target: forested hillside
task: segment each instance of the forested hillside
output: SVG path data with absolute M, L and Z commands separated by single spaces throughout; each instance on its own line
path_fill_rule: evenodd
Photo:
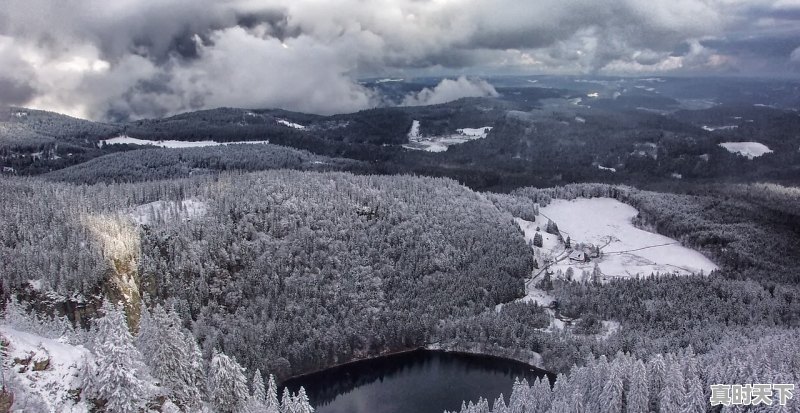
M 129 185 L 72 186 L 25 179 L 3 180 L 2 220 L 5 230 L 2 236 L 3 292 L 7 296 L 32 281 L 43 291 L 54 290 L 66 296 L 82 293 L 84 298 L 110 285 L 120 285 L 110 294 L 127 299 L 129 312 L 136 312 L 145 294 L 154 302 L 172 301 L 194 332 L 207 356 L 215 347 L 235 356 L 247 367 L 259 367 L 282 377 L 359 357 L 421 346 L 428 341 L 437 322 L 445 317 L 475 314 L 522 294 L 522 281 L 532 269 L 531 253 L 510 215 L 501 213 L 487 199 L 449 180 L 405 177 L 360 177 L 347 174 L 327 174 L 280 171 L 265 173 Z M 196 200 L 203 213 L 164 208 L 154 201 L 177 202 L 186 199 Z M 150 217 L 145 225 L 137 225 L 132 216 L 134 206 L 151 203 Z M 78 307 L 91 304 L 91 300 L 74 299 Z
M 308 152 L 287 147 L 262 143 L 250 145 L 233 145 L 164 150 L 160 149 L 143 149 L 128 151 L 102 156 L 80 164 L 48 173 L 44 177 L 49 180 L 91 184 L 97 183 L 134 182 L 182 178 L 191 176 L 229 171 L 258 171 L 274 169 L 286 169 L 328 171 L 343 170 L 357 171 L 368 168 L 359 161 L 315 155 Z

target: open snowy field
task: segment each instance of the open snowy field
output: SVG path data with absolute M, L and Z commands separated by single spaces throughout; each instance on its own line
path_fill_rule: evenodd
M 722 147 L 732 153 L 737 153 L 750 159 L 761 156 L 765 154 L 773 152 L 770 148 L 763 144 L 758 142 L 724 142 L 719 144 Z
M 580 277 L 584 271 L 591 273 L 597 263 L 604 279 L 623 277 L 648 276 L 652 273 L 674 273 L 687 275 L 710 272 L 718 267 L 699 252 L 682 246 L 674 239 L 637 228 L 632 223 L 632 219 L 638 214 L 635 208 L 611 198 L 580 198 L 573 200 L 554 200 L 550 205 L 540 208 L 539 223 L 532 223 L 518 219 L 527 239 L 532 240 L 538 226 L 543 237 L 543 247 L 536 251 L 543 261 L 548 259 L 554 262 L 551 266 L 552 271 L 566 273 L 571 266 L 576 277 Z M 573 248 L 583 243 L 600 247 L 602 254 L 600 258 L 589 258 L 587 262 L 571 259 L 564 243 L 555 236 L 544 232 L 548 219 L 553 220 L 558 226 L 564 241 L 569 235 Z
M 465 128 L 457 129 L 455 134 L 444 136 L 422 136 L 420 133 L 420 121 L 414 120 L 411 128 L 408 134 L 409 142 L 402 147 L 413 150 L 421 150 L 431 152 L 442 152 L 447 150 L 449 146 L 464 143 L 473 140 L 485 138 L 493 127 L 473 128 Z
M 104 145 L 125 144 L 148 146 L 153 146 L 165 148 L 187 148 L 213 146 L 241 144 L 266 144 L 270 141 L 251 141 L 229 142 L 203 141 L 181 141 L 171 140 L 155 141 L 132 138 L 127 136 L 121 136 L 101 141 Z
M 130 213 L 131 218 L 138 224 L 143 225 L 150 225 L 173 220 L 190 220 L 204 215 L 206 211 L 206 206 L 204 202 L 191 199 L 180 201 L 165 201 L 161 200 L 137 206 Z

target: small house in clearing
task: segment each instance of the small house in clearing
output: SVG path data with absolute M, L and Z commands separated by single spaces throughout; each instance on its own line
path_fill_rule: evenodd
M 584 251 L 580 250 L 575 250 L 570 253 L 569 258 L 570 260 L 580 262 L 588 262 L 589 260 L 587 255 Z

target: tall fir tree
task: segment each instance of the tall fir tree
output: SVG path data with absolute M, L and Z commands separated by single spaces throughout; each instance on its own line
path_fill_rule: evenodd
M 122 309 L 106 300 L 101 309 L 103 316 L 97 319 L 93 325 L 94 343 L 92 351 L 94 358 L 87 367 L 84 389 L 89 396 L 96 399 L 104 400 L 106 409 L 111 412 L 128 413 L 138 412 L 143 406 L 148 396 L 148 389 L 146 379 L 146 369 L 140 353 L 134 344 L 133 337 L 130 332 Z
M 654 411 L 658 411 L 659 403 L 659 397 L 664 385 L 666 378 L 666 365 L 663 356 L 660 354 L 656 354 L 647 362 L 647 376 L 649 379 L 650 410 Z
M 624 386 L 622 374 L 619 366 L 616 362 L 611 365 L 608 377 L 603 386 L 599 405 L 603 413 L 621 413 L 623 409 L 623 397 Z
M 229 413 L 238 412 L 244 409 L 249 398 L 249 394 L 246 377 L 244 375 L 244 369 L 235 360 L 216 350 L 214 350 L 209 369 L 208 378 L 208 385 L 209 399 L 216 409 L 221 413 Z
M 276 381 L 273 375 L 270 374 L 267 388 L 265 404 L 267 409 L 267 413 L 278 413 L 280 409 L 280 403 L 278 399 L 278 393 Z
M 633 413 L 647 412 L 649 408 L 649 383 L 647 377 L 647 370 L 644 364 L 641 360 L 636 360 L 629 368 L 629 391 L 626 400 L 626 413 Z
M 667 371 L 667 375 L 662 389 L 659 395 L 659 413 L 679 413 L 685 398 L 686 391 L 682 372 L 680 367 L 674 363 L 671 363 Z
M 167 396 L 177 405 L 186 410 L 196 410 L 200 405 L 202 396 L 197 369 L 197 354 L 191 344 L 195 340 L 182 329 L 179 316 L 173 311 L 168 312 L 160 305 L 156 305 L 151 312 L 143 307 L 137 344 L 141 352 L 148 355 L 146 360 L 152 374 L 167 392 Z
M 267 395 L 266 390 L 261 372 L 258 368 L 254 373 L 251 386 L 252 388 L 252 397 L 256 400 L 265 404 L 266 406 Z
M 696 375 L 687 381 L 687 390 L 681 409 L 681 413 L 703 413 L 707 410 L 706 408 L 709 403 L 703 391 L 703 388 L 699 378 Z

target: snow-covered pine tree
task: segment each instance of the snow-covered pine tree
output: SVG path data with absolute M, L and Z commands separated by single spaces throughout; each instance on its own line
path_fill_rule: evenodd
M 314 410 L 310 403 L 309 399 L 304 388 L 302 386 L 298 392 L 297 396 L 295 397 L 295 401 L 297 413 L 313 413 Z
M 504 400 L 503 394 L 501 393 L 495 400 L 492 406 L 492 408 L 491 412 L 494 413 L 507 413 L 509 412 Z
M 183 331 L 179 317 L 174 311 L 167 313 L 161 305 L 156 305 L 151 312 L 143 309 L 137 345 L 142 354 L 147 354 L 147 363 L 154 378 L 158 380 L 166 392 L 167 397 L 184 410 L 194 410 L 201 404 L 201 392 L 198 385 L 196 353 L 190 345 L 195 340 Z
M 529 386 L 524 378 L 522 382 L 516 377 L 513 384 L 508 406 L 509 413 L 523 413 L 525 408 L 525 404 L 527 397 Z
M 648 412 L 649 406 L 649 383 L 647 377 L 647 371 L 644 363 L 640 360 L 636 360 L 629 368 L 629 375 L 630 379 L 629 386 L 629 391 L 626 400 L 626 413 L 632 413 Z
M 256 369 L 251 383 L 252 393 L 252 397 L 256 400 L 265 404 L 266 404 L 267 397 L 266 390 L 261 372 L 259 369 Z
M 708 400 L 704 394 L 702 385 L 699 378 L 696 375 L 687 381 L 687 392 L 681 408 L 681 413 L 704 413 L 708 404 Z
M 244 409 L 245 405 L 249 398 L 249 394 L 246 377 L 244 375 L 244 369 L 235 360 L 216 350 L 214 350 L 208 373 L 208 385 L 209 399 L 217 410 L 222 413 L 229 413 L 238 412 Z
M 549 381 L 546 377 L 536 379 L 532 388 L 531 397 L 535 403 L 536 408 L 532 411 L 535 413 L 545 413 L 550 409 L 553 397 L 553 392 L 550 386 Z
M 624 387 L 622 374 L 617 363 L 610 364 L 611 365 L 608 377 L 603 386 L 599 405 L 603 413 L 618 413 L 622 412 L 623 406 L 623 393 Z
M 666 378 L 666 367 L 664 359 L 661 354 L 656 354 L 655 356 L 651 357 L 647 364 L 647 376 L 649 379 L 649 386 L 650 410 L 654 411 L 658 411 L 659 397 L 664 385 Z
M 267 387 L 265 403 L 268 413 L 279 413 L 280 408 L 280 404 L 278 400 L 277 389 L 276 382 L 274 376 L 270 374 Z
M 667 371 L 667 375 L 662 389 L 659 395 L 659 413 L 679 413 L 685 397 L 686 391 L 682 372 L 680 367 L 674 363 L 671 363 Z
M 94 344 L 92 351 L 95 359 L 88 365 L 84 382 L 84 389 L 90 398 L 105 400 L 107 412 L 129 413 L 138 412 L 146 400 L 148 395 L 146 383 L 142 378 L 145 373 L 145 367 L 141 359 L 141 355 L 134 344 L 122 309 L 106 300 L 103 305 L 101 310 L 104 315 L 96 319 L 93 326 Z
M 280 413 L 298 413 L 296 407 L 295 401 L 288 388 L 284 388 L 281 398 L 281 406 Z
M 537 231 L 534 235 L 533 242 L 533 246 L 541 248 L 543 247 L 543 238 L 540 232 Z

